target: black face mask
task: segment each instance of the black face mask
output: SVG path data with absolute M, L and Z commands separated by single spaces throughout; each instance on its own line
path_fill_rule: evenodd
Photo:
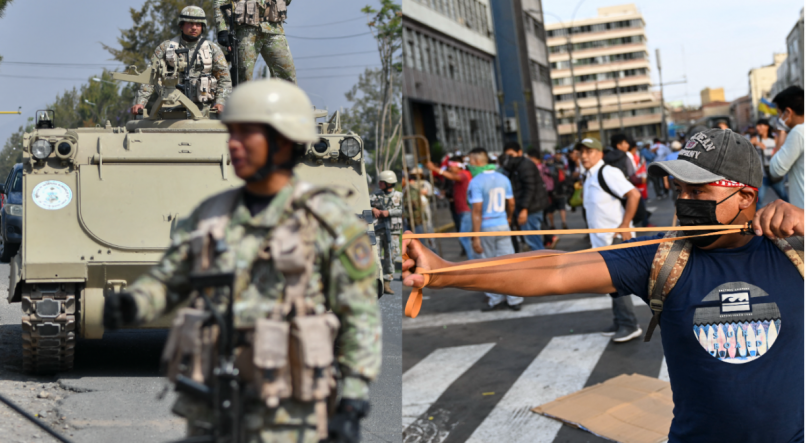
M 719 202 L 712 200 L 703 200 L 677 199 L 675 203 L 677 217 L 681 226 L 701 226 L 718 225 L 722 224 L 717 220 L 716 211 L 716 206 L 722 203 L 742 190 L 740 189 Z M 706 247 L 714 243 L 721 236 L 707 236 L 689 239 L 695 246 L 702 247 Z M 708 231 L 696 231 L 695 234 L 705 234 L 719 231 L 714 230 Z M 727 225 L 732 224 L 741 212 L 741 208 L 736 215 Z
M 195 37 L 182 33 L 182 37 L 185 41 L 190 42 L 195 42 L 200 39 L 201 35 Z

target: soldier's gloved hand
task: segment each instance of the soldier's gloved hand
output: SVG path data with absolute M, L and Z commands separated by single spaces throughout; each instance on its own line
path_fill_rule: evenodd
M 229 32 L 227 31 L 219 31 L 217 35 L 217 40 L 220 45 L 224 47 L 229 49 L 230 45 L 229 36 Z
M 137 316 L 137 306 L 133 295 L 125 292 L 119 293 L 110 293 L 105 298 L 103 317 L 103 324 L 105 329 L 114 330 L 127 326 L 133 325 Z
M 329 442 L 338 443 L 358 443 L 361 441 L 360 434 L 360 420 L 366 416 L 369 411 L 369 402 L 364 400 L 357 400 L 344 398 L 341 401 L 334 416 L 329 419 L 328 427 L 329 435 Z

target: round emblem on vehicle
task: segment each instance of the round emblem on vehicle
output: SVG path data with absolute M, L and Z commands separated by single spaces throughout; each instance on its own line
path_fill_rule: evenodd
M 49 180 L 40 183 L 34 187 L 32 194 L 32 199 L 37 206 L 47 210 L 57 210 L 65 207 L 72 201 L 72 190 L 68 185 L 62 182 L 53 180 Z

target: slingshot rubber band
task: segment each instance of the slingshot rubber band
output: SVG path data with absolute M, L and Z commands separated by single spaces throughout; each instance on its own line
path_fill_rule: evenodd
M 638 228 L 594 229 L 531 231 L 517 231 L 478 233 L 424 234 L 404 234 L 402 239 L 431 238 L 451 238 L 493 236 L 533 235 L 598 233 L 627 232 L 682 231 L 718 230 L 718 232 L 712 232 L 687 236 L 646 240 L 575 251 L 545 254 L 464 264 L 433 270 L 415 268 L 414 273 L 422 275 L 424 279 L 423 285 L 418 287 L 412 287 L 404 312 L 407 317 L 414 318 L 418 315 L 422 305 L 422 289 L 428 285 L 431 275 L 457 271 L 485 268 L 530 261 L 552 257 L 630 248 L 699 237 L 731 234 L 746 232 L 750 229 L 750 222 L 746 225 L 729 225 L 681 227 Z M 409 259 L 406 253 L 402 255 L 404 261 Z

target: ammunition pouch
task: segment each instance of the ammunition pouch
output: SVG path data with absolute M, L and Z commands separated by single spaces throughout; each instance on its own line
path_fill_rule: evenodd
M 269 0 L 270 2 L 265 14 L 267 21 L 272 22 L 284 22 L 287 17 L 287 5 L 286 0 Z
M 217 82 L 214 77 L 207 75 L 196 78 L 190 78 L 190 86 L 186 94 L 192 101 L 202 103 L 209 103 L 215 100 L 215 93 Z
M 259 7 L 256 0 L 238 0 L 233 2 L 233 16 L 235 24 L 242 25 L 259 26 L 260 20 Z
M 291 324 L 291 332 L 289 348 L 289 358 L 291 365 L 294 398 L 302 402 L 321 401 L 326 399 L 335 385 L 333 370 L 334 355 L 333 350 L 333 343 L 340 324 L 338 318 L 332 313 L 298 317 L 294 318 Z
M 260 398 L 270 409 L 278 406 L 281 399 L 289 398 L 292 393 L 292 379 L 288 359 L 289 335 L 289 322 L 270 319 L 257 319 L 252 350 L 253 355 L 252 362 L 254 366 L 251 379 Z
M 173 322 L 161 359 L 161 365 L 166 376 L 174 383 L 178 374 L 189 378 L 198 383 L 203 383 L 209 379 L 216 356 L 216 342 L 218 334 L 218 329 L 217 325 L 204 326 L 211 314 L 202 309 L 190 308 L 183 308 L 178 313 Z

